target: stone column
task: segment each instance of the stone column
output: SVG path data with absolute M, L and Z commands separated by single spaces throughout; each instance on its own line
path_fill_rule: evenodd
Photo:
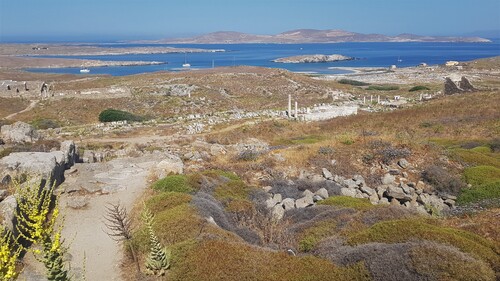
M 377 103 L 380 103 L 380 95 L 378 95 L 377 99 Z
M 373 95 L 371 95 L 370 98 L 370 102 L 373 102 Z
M 288 98 L 288 117 L 291 118 L 292 114 L 292 107 L 291 96 L 289 93 Z
M 366 102 L 366 96 L 364 96 L 363 99 L 363 104 L 367 103 Z
M 297 120 L 298 116 L 298 103 L 299 102 L 295 101 L 295 116 L 294 116 Z

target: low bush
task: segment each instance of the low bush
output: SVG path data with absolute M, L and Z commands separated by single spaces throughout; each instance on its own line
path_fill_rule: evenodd
M 334 149 L 330 146 L 321 146 L 318 150 L 318 154 L 330 156 L 333 155 L 334 151 Z
M 475 167 L 469 167 L 464 170 L 464 178 L 467 183 L 472 185 L 473 187 L 481 185 L 488 184 L 493 182 L 500 181 L 500 169 L 492 166 L 477 166 Z
M 381 159 L 382 162 L 386 164 L 390 164 L 393 160 L 407 157 L 411 155 L 411 151 L 409 149 L 405 148 L 397 148 L 390 146 L 388 147 L 387 147 L 377 151 L 377 153 Z
M 343 84 L 345 84 L 355 86 L 367 86 L 371 84 L 363 82 L 360 81 L 348 79 L 342 79 L 338 80 L 338 83 Z
M 500 152 L 500 138 L 496 138 L 490 141 L 489 146 L 493 152 Z
M 243 181 L 232 181 L 225 183 L 218 186 L 214 189 L 214 197 L 220 200 L 237 199 L 247 199 L 252 188 L 247 186 Z
M 177 263 L 173 263 L 169 275 L 169 280 L 190 280 L 194 281 L 203 280 L 264 280 L 268 281 L 279 280 L 316 280 L 320 281 L 341 280 L 370 280 L 369 273 L 361 263 L 346 267 L 338 267 L 328 261 L 313 256 L 295 257 L 282 252 L 269 251 L 239 243 L 230 243 L 216 240 L 200 241 L 195 246 L 188 247 L 189 250 L 182 253 L 183 257 Z M 173 252 L 174 256 L 178 253 Z
M 190 202 L 192 198 L 192 196 L 188 194 L 184 193 L 174 192 L 162 192 L 154 195 L 146 201 L 146 207 L 154 214 L 173 208 L 182 204 L 186 204 Z
M 368 87 L 367 90 L 385 91 L 388 91 L 399 90 L 399 88 L 398 86 L 382 85 L 372 85 Z
M 458 248 L 462 251 L 470 254 L 487 262 L 496 270 L 500 269 L 500 254 L 495 244 L 475 234 L 465 231 L 441 226 L 430 220 L 416 219 L 406 219 L 402 220 L 395 220 L 379 222 L 369 228 L 363 230 L 349 236 L 346 242 L 351 245 L 358 245 L 372 242 L 391 243 L 401 243 L 414 240 L 426 240 L 433 241 L 453 246 Z
M 355 198 L 347 196 L 332 196 L 323 200 L 316 203 L 319 205 L 326 205 L 347 208 L 352 208 L 358 210 L 366 210 L 371 209 L 377 207 L 376 205 L 371 204 L 369 200 L 367 199 Z
M 215 178 L 216 177 L 221 176 L 227 178 L 231 180 L 233 180 L 237 181 L 242 179 L 235 173 L 229 171 L 225 171 L 216 169 L 211 169 L 213 170 L 207 170 L 203 171 L 203 175 Z
M 429 90 L 431 89 L 425 86 L 417 85 L 419 86 L 415 86 L 409 89 L 409 93 L 410 92 L 425 90 Z
M 471 165 L 483 165 L 492 166 L 500 168 L 500 157 L 495 157 L 490 153 L 485 153 L 480 150 L 481 152 L 476 151 L 467 149 L 463 149 L 459 148 L 460 149 L 455 149 L 451 150 L 452 155 L 464 162 Z
M 440 166 L 433 165 L 426 168 L 422 173 L 422 179 L 433 187 L 435 191 L 440 192 L 454 194 L 458 194 L 465 185 L 459 178 L 451 174 Z
M 152 185 L 152 188 L 159 191 L 170 192 L 174 192 L 189 193 L 194 191 L 194 189 L 189 183 L 188 177 L 184 175 L 171 175 L 157 181 Z
M 56 121 L 51 119 L 50 119 L 37 119 L 33 121 L 32 120 L 31 125 L 37 129 L 41 129 L 58 128 L 62 126 Z
M 460 205 L 466 205 L 472 203 L 478 202 L 487 199 L 496 199 L 500 198 L 500 180 L 495 181 L 472 188 L 466 188 L 462 189 L 457 199 L 457 203 Z
M 144 121 L 144 118 L 125 111 L 113 109 L 106 109 L 99 114 L 99 121 L 102 122 L 125 121 Z
M 237 160 L 244 161 L 255 161 L 260 155 L 260 153 L 258 151 L 250 149 L 246 149 L 238 153 L 238 154 L 236 157 Z

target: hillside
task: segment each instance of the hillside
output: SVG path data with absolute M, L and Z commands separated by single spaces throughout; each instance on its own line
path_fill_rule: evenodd
M 451 37 L 429 36 L 423 36 L 411 34 L 402 34 L 395 36 L 390 36 L 379 34 L 365 34 L 341 30 L 336 30 L 332 29 L 328 30 L 302 29 L 288 31 L 274 35 L 263 35 L 249 34 L 231 31 L 221 31 L 190 38 L 170 38 L 154 41 L 156 43 L 203 44 L 227 44 L 250 43 L 329 43 L 352 42 L 482 42 L 490 42 L 490 40 L 478 37 Z
M 421 280 L 497 280 L 500 276 L 500 234 L 497 222 L 500 211 L 500 94 L 500 61 L 499 57 L 460 63 L 460 67 L 433 66 L 390 70 L 366 69 L 336 77 L 317 77 L 258 67 L 229 67 L 177 73 L 163 72 L 119 77 L 35 74 L 3 69 L 0 77 L 8 77 L 0 90 L 0 162 L 1 218 L 7 228 L 14 217 L 11 206 L 17 186 L 11 179 L 23 180 L 30 169 L 45 172 L 44 177 L 59 177 L 57 209 L 65 219 L 59 230 L 67 250 L 59 253 L 69 264 L 62 265 L 75 279 L 84 274 L 87 280 L 295 280 L 374 280 L 378 281 Z M 16 258 L 22 270 L 19 280 L 33 280 L 45 275 L 45 268 L 30 254 Z M 115 241 L 105 217 L 126 216 L 127 233 Z M 316 112 L 343 111 L 346 107 L 358 109 L 354 112 L 325 120 L 304 119 Z M 40 96 L 40 87 L 44 81 L 49 84 L 48 96 Z M 289 96 L 298 103 L 297 110 L 287 108 Z M 3 243 L 3 252 L 8 256 L 16 253 Z M 442 77 L 452 77 L 450 86 Z

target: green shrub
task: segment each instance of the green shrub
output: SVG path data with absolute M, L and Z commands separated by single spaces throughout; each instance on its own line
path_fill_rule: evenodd
M 231 243 L 215 239 L 197 242 L 194 246 L 190 245 L 180 250 L 188 250 L 178 254 L 183 256 L 176 261 L 172 260 L 172 266 L 168 276 L 170 280 L 188 280 L 192 281 L 211 280 L 264 280 L 268 281 L 289 280 L 299 280 L 303 281 L 310 280 L 320 281 L 343 280 L 361 281 L 370 280 L 370 274 L 361 262 L 349 266 L 339 267 L 326 260 L 312 256 L 294 257 L 283 252 L 271 251 L 241 243 Z M 174 248 L 173 256 L 177 255 Z
M 377 207 L 376 205 L 371 204 L 371 202 L 367 199 L 355 198 L 347 196 L 332 196 L 330 197 L 325 199 L 317 202 L 318 205 L 325 205 L 341 207 L 348 208 L 352 208 L 358 210 L 366 210 Z
M 500 160 L 498 157 L 494 157 L 494 154 L 490 153 L 485 153 L 472 150 L 458 148 L 451 150 L 452 155 L 456 157 L 460 160 L 469 164 L 476 165 L 483 165 L 492 166 L 500 168 Z
M 124 121 L 142 121 L 145 119 L 144 118 L 125 111 L 118 110 L 112 109 L 106 109 L 99 114 L 99 121 L 102 122 Z
M 32 120 L 31 125 L 37 129 L 41 129 L 58 128 L 62 126 L 56 121 L 51 119 L 50 119 L 37 119 L 33 121 Z
M 395 220 L 379 222 L 368 228 L 351 235 L 347 241 L 350 245 L 358 245 L 372 242 L 391 243 L 400 243 L 415 240 L 427 240 L 434 241 L 456 247 L 462 251 L 468 253 L 485 261 L 500 270 L 500 256 L 494 243 L 478 235 L 465 231 L 438 225 L 429 220 L 417 219 L 404 219 L 402 220 Z
M 487 199 L 493 199 L 500 198 L 500 180 L 481 185 L 474 188 L 468 188 L 462 189 L 457 199 L 457 203 L 460 205 L 464 205 L 481 201 Z
M 490 153 L 492 152 L 490 147 L 486 146 L 478 146 L 471 149 L 471 150 L 475 152 L 486 154 Z
M 355 80 L 347 79 L 342 79 L 338 81 L 338 83 L 343 84 L 345 84 L 355 86 L 367 86 L 371 84 Z
M 192 198 L 192 196 L 188 194 L 184 193 L 174 192 L 163 192 L 156 194 L 150 198 L 146 202 L 146 206 L 153 214 L 160 212 L 173 208 L 182 204 L 186 204 L 190 202 Z
M 174 192 L 189 193 L 194 191 L 194 189 L 189 183 L 189 182 L 188 178 L 184 175 L 171 175 L 157 181 L 152 185 L 152 188 L 156 190 L 167 192 Z
M 387 91 L 399 90 L 399 88 L 398 86 L 382 85 L 372 85 L 368 87 L 367 90 Z
M 465 181 L 473 186 L 477 186 L 494 182 L 500 180 L 500 169 L 492 166 L 475 166 L 477 167 L 472 167 L 464 169 L 464 175 Z
M 429 90 L 431 89 L 425 86 L 417 85 L 419 86 L 415 86 L 409 89 L 409 93 L 410 92 L 425 90 Z
M 229 199 L 247 199 L 249 194 L 252 189 L 252 188 L 247 186 L 243 181 L 231 181 L 220 185 L 215 188 L 214 193 L 214 197 L 220 200 Z
M 225 171 L 217 169 L 214 169 L 210 170 L 206 170 L 201 174 L 211 177 L 218 176 L 222 176 L 231 180 L 233 180 L 238 181 L 242 179 L 235 173 L 229 171 Z

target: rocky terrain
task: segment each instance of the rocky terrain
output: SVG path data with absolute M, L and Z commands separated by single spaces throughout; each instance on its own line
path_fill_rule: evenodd
M 477 37 L 450 37 L 428 36 L 422 36 L 411 34 L 402 34 L 395 36 L 389 36 L 378 34 L 364 34 L 342 30 L 324 30 L 302 29 L 288 31 L 274 35 L 261 35 L 249 34 L 231 31 L 221 31 L 207 34 L 191 38 L 171 38 L 155 41 L 157 43 L 174 43 L 197 44 L 222 44 L 229 43 L 233 44 L 244 43 L 326 43 L 349 42 L 477 42 L 479 43 L 490 42 L 490 40 Z
M 15 230 L 19 191 L 14 189 L 14 180 L 24 181 L 27 174 L 57 185 L 58 209 L 64 217 L 61 234 L 68 249 L 63 253 L 66 267 L 76 279 L 85 275 L 87 280 L 409 280 L 495 280 L 499 278 L 500 233 L 496 224 L 500 211 L 499 141 L 498 136 L 500 71 L 498 58 L 463 63 L 455 67 L 435 66 L 402 69 L 359 69 L 354 73 L 337 77 L 310 77 L 281 70 L 252 67 L 220 68 L 188 73 L 158 73 L 121 77 L 81 77 L 69 75 L 31 74 L 5 69 L 0 70 L 0 132 L 0 213 L 4 227 Z M 110 235 L 104 218 L 113 204 L 125 207 L 132 227 L 129 237 L 117 242 Z M 151 235 L 143 214 L 147 208 L 154 216 L 153 234 L 166 251 L 170 265 L 156 272 L 147 265 L 151 250 Z M 45 267 L 30 253 L 17 263 L 23 269 L 20 280 L 45 280 Z M 102 120 L 102 115 L 108 108 L 125 112 L 123 120 Z M 311 118 L 316 113 L 326 118 Z
M 280 58 L 273 60 L 273 62 L 284 63 L 316 63 L 333 62 L 338 61 L 353 60 L 354 58 L 346 56 L 336 54 L 332 55 L 325 55 L 317 54 L 315 55 L 304 55 L 288 57 L 284 58 Z

